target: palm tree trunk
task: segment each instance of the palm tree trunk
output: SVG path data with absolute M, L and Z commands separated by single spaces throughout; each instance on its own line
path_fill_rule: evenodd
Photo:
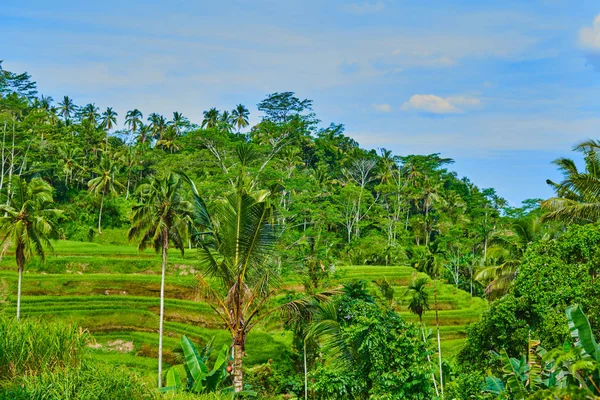
M 440 335 L 439 322 L 438 310 L 437 299 L 437 272 L 434 278 L 434 302 L 436 322 L 438 353 L 439 364 L 440 386 L 441 398 L 444 399 L 443 380 L 442 360 L 441 349 Z
M 233 374 L 233 384 L 235 392 L 241 392 L 243 389 L 243 380 L 242 363 L 243 349 L 243 345 L 237 341 L 234 341 L 234 351 Z
M 309 399 L 308 398 L 308 387 L 307 368 L 307 364 L 306 345 L 306 338 L 304 341 L 303 351 L 304 359 L 304 382 L 305 400 Z
M 163 331 L 164 309 L 164 298 L 165 276 L 166 267 L 168 259 L 168 232 L 164 230 L 163 235 L 162 258 L 161 278 L 160 297 L 159 334 L 158 366 L 158 387 L 161 388 L 162 386 L 162 361 L 163 339 Z
M 23 262 L 18 260 L 18 283 L 17 304 L 17 313 L 16 318 L 18 322 L 20 318 L 21 300 L 22 277 L 23 273 Z
M 105 195 L 105 191 L 104 189 L 102 195 L 101 199 L 101 203 L 99 212 L 98 225 L 98 233 L 101 234 L 102 234 L 101 227 L 101 221 L 103 208 L 103 204 Z
M 436 396 L 439 396 L 439 393 L 435 376 L 433 371 L 431 374 L 434 387 L 436 394 Z M 422 322 L 422 318 L 420 315 L 420 323 L 421 327 L 422 337 L 425 343 L 427 344 L 427 340 L 425 334 L 424 327 Z M 429 352 L 427 352 L 427 357 L 429 365 L 433 364 L 432 363 L 431 358 Z

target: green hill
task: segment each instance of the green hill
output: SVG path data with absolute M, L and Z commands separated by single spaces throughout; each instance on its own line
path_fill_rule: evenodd
M 55 245 L 55 256 L 48 256 L 45 265 L 34 259 L 25 272 L 23 285 L 22 316 L 26 318 L 55 318 L 75 323 L 89 330 L 97 340 L 92 352 L 97 359 L 108 363 L 123 364 L 149 375 L 154 372 L 157 348 L 158 307 L 160 258 L 151 251 L 139 253 L 134 245 L 67 241 L 57 241 Z M 173 350 L 177 349 L 180 336 L 185 334 L 201 343 L 214 337 L 217 344 L 229 342 L 229 336 L 209 306 L 199 300 L 194 276 L 198 268 L 193 248 L 183 256 L 178 252 L 172 251 L 166 282 L 165 362 L 171 363 L 175 361 Z M 442 351 L 445 357 L 455 354 L 464 340 L 468 324 L 477 320 L 486 306 L 486 302 L 448 284 L 440 283 L 438 287 L 438 307 L 441 327 Z M 369 281 L 369 287 L 375 294 L 376 290 L 373 280 L 386 278 L 395 290 L 396 307 L 407 320 L 417 321 L 417 317 L 408 312 L 403 297 L 407 285 L 417 272 L 413 268 L 402 266 L 339 266 L 335 272 L 334 280 L 339 283 L 355 280 Z M 247 365 L 250 366 L 282 357 L 290 348 L 291 334 L 283 330 L 280 322 L 272 321 L 255 329 L 249 337 L 247 345 Z M 1 312 L 9 315 L 15 313 L 17 276 L 14 260 L 10 253 L 0 261 L 0 295 L 7 300 L 0 307 Z M 429 328 L 435 328 L 435 315 L 431 296 L 432 309 L 424 314 L 423 321 Z M 288 277 L 283 284 L 290 289 L 302 289 L 301 283 Z M 428 288 L 433 293 L 433 284 Z

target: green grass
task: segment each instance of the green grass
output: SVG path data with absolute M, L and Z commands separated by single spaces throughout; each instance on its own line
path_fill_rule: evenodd
M 133 342 L 134 350 L 126 354 L 102 350 L 89 350 L 94 358 L 148 373 L 155 369 L 153 356 L 157 349 L 158 301 L 160 282 L 160 257 L 152 251 L 139 252 L 134 244 L 94 243 L 57 240 L 54 244 L 55 255 L 48 255 L 45 265 L 34 259 L 26 268 L 23 283 L 22 314 L 25 318 L 57 319 L 75 323 L 88 329 L 100 343 L 106 345 L 109 341 L 120 340 Z M 179 346 L 179 337 L 184 334 L 201 344 L 214 337 L 216 344 L 228 343 L 230 339 L 221 322 L 207 305 L 199 301 L 194 274 L 199 266 L 193 250 L 182 254 L 171 249 L 166 281 L 166 304 L 165 349 L 170 353 Z M 443 356 L 452 356 L 457 352 L 464 341 L 468 324 L 478 320 L 487 306 L 486 302 L 452 286 L 440 282 L 437 293 Z M 395 288 L 395 308 L 409 321 L 418 322 L 418 318 L 407 310 L 404 295 L 408 283 L 416 276 L 423 276 L 408 266 L 343 266 L 336 268 L 334 275 L 336 281 L 342 283 L 357 280 L 367 281 L 369 290 L 376 293 L 374 281 L 384 278 Z M 273 321 L 255 329 L 248 339 L 246 365 L 251 366 L 287 356 L 292 337 L 281 329 L 281 321 Z M 0 313 L 7 315 L 15 314 L 16 276 L 14 258 L 10 253 L 0 261 Z M 291 289 L 303 289 L 298 275 L 285 278 L 284 287 Z M 435 330 L 435 312 L 431 310 L 423 314 L 423 321 L 428 328 Z M 431 281 L 428 288 L 433 309 L 433 286 Z

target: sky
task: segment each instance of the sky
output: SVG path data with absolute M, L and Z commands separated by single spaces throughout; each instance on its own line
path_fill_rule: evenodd
M 177 110 L 199 124 L 204 109 L 231 109 L 240 102 L 251 110 L 251 123 L 261 120 L 255 105 L 271 92 L 294 91 L 299 98 L 313 99 L 315 112 L 325 127 L 332 122 L 345 124 L 347 134 L 366 148 L 388 148 L 398 155 L 439 153 L 456 161 L 451 168 L 481 187 L 493 187 L 515 207 L 526 198 L 546 198 L 552 195 L 544 180 L 561 178 L 551 161 L 562 156 L 579 157 L 570 149 L 580 141 L 600 136 L 600 3 L 596 0 L 501 0 L 431 0 L 419 3 L 413 0 L 319 1 L 232 0 L 224 2 L 188 1 L 128 1 L 2 0 L 0 10 L 0 54 L 4 69 L 16 72 L 28 71 L 38 83 L 39 92 L 59 100 L 67 94 L 81 105 L 92 102 L 101 108 L 114 107 L 122 119 L 128 109 L 138 108 L 146 115 L 156 112 L 169 116 Z

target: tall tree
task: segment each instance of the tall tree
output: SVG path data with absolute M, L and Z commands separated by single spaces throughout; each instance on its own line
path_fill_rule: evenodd
M 100 116 L 99 111 L 99 109 L 92 103 L 85 105 L 84 107 L 79 110 L 81 119 L 86 121 L 92 125 L 96 125 L 97 122 Z
M 186 240 L 188 223 L 192 215 L 192 204 L 183 199 L 181 180 L 177 175 L 170 173 L 165 178 L 152 177 L 149 183 L 140 185 L 137 191 L 140 200 L 140 204 L 133 207 L 132 225 L 128 233 L 129 240 L 142 235 L 138 247 L 140 251 L 152 246 L 156 252 L 162 252 L 161 280 L 160 293 L 158 373 L 158 387 L 162 387 L 162 362 L 164 307 L 165 273 L 168 262 L 168 251 L 170 243 L 183 254 Z
M 124 186 L 117 180 L 115 178 L 118 166 L 116 162 L 106 155 L 101 157 L 100 165 L 93 170 L 97 176 L 88 181 L 89 191 L 101 197 L 98 220 L 98 233 L 102 234 L 101 224 L 102 220 L 102 214 L 105 198 L 107 196 L 113 196 L 118 194 L 118 190 L 123 189 Z
M 113 129 L 117 123 L 117 117 L 118 115 L 116 111 L 114 111 L 112 107 L 108 107 L 102 114 L 100 123 L 100 127 L 106 131 L 105 146 L 106 150 L 108 147 L 108 141 L 109 131 Z
M 141 111 L 137 109 L 134 109 L 127 112 L 126 115 L 125 125 L 129 127 L 129 128 L 134 136 L 143 125 L 143 115 Z
M 208 129 L 217 127 L 219 123 L 219 117 L 220 113 L 217 109 L 213 107 L 210 110 L 202 112 L 204 117 L 202 122 L 201 127 L 204 128 Z
M 542 221 L 556 220 L 568 222 L 585 223 L 597 222 L 600 218 L 600 141 L 594 140 L 588 140 L 577 145 L 574 149 L 584 154 L 585 166 L 584 171 L 579 171 L 574 161 L 568 158 L 560 158 L 554 161 L 565 178 L 559 184 L 547 179 L 548 184 L 555 190 L 556 196 L 542 202 L 542 208 L 549 212 L 542 216 Z
M 53 202 L 52 193 L 54 188 L 40 178 L 35 178 L 29 182 L 19 177 L 14 177 L 12 196 L 8 200 L 8 204 L 0 204 L 0 213 L 5 213 L 0 219 L 0 230 L 2 237 L 0 244 L 5 250 L 9 244 L 15 245 L 15 254 L 18 271 L 17 317 L 19 321 L 21 306 L 21 290 L 24 265 L 35 254 L 45 259 L 45 247 L 53 251 L 52 245 L 49 239 L 57 231 L 52 219 L 61 212 L 56 209 L 52 208 Z
M 176 135 L 176 136 L 180 136 L 182 133 L 183 128 L 187 128 L 190 124 L 189 120 L 182 113 L 175 111 L 177 112 L 173 112 L 173 117 L 169 124 L 173 128 Z
M 232 115 L 233 123 L 239 133 L 241 129 L 247 127 L 249 124 L 249 112 L 247 108 L 242 104 L 238 104 L 231 114 Z
M 165 131 L 167 127 L 167 122 L 164 116 L 156 113 L 151 113 L 148 118 L 149 125 L 152 133 L 153 138 L 158 140 L 162 140 Z
M 58 103 L 59 107 L 58 109 L 59 111 L 59 116 L 60 114 L 67 125 L 71 122 L 71 117 L 75 115 L 77 111 L 77 107 L 69 96 L 64 96 L 62 101 Z

